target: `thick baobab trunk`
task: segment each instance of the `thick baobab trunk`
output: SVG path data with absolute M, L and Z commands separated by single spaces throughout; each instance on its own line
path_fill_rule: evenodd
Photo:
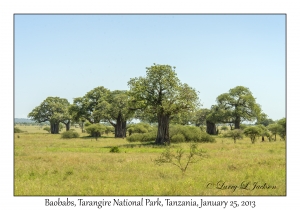
M 125 122 L 122 118 L 121 114 L 120 113 L 117 119 L 116 124 L 113 124 L 113 125 L 115 129 L 115 138 L 122 138 L 126 137 L 126 119 Z
M 241 118 L 237 117 L 234 123 L 235 129 L 240 129 L 240 119 Z
M 206 121 L 206 132 L 211 135 L 217 135 L 217 131 L 215 123 L 208 121 Z
M 169 126 L 170 116 L 168 115 L 161 114 L 159 115 L 158 116 L 158 128 L 157 135 L 155 143 L 158 144 L 170 144 L 169 133 Z
M 50 124 L 51 134 L 58 134 L 59 132 L 59 122 L 51 122 Z
M 70 129 L 70 121 L 66 122 L 68 123 L 64 123 L 66 127 L 66 131 L 69 131 Z

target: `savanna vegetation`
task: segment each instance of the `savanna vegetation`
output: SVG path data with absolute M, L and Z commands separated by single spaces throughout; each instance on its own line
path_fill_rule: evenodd
M 264 113 L 249 89 L 242 86 L 235 87 L 217 97 L 216 104 L 209 109 L 202 109 L 198 93 L 195 89 L 180 81 L 175 72 L 175 67 L 155 64 L 146 68 L 146 76 L 133 78 L 128 81 L 129 90 L 110 90 L 102 86 L 97 87 L 80 97 L 74 98 L 73 103 L 59 97 L 48 97 L 27 115 L 36 124 L 15 124 L 14 134 L 15 172 L 15 195 L 286 195 L 286 119 L 272 120 Z

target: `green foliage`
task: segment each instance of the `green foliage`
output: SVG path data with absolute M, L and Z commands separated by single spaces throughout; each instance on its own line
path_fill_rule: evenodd
M 46 131 L 49 133 L 51 132 L 51 128 L 50 127 L 46 127 L 42 129 Z
M 185 173 L 187 169 L 190 164 L 198 162 L 200 160 L 199 157 L 203 157 L 204 151 L 200 150 L 197 148 L 197 144 L 190 144 L 189 153 L 185 155 L 185 150 L 184 152 L 183 148 L 178 148 L 176 152 L 172 151 L 170 147 L 167 147 L 165 151 L 156 159 L 154 160 L 156 164 L 161 165 L 167 163 L 171 164 L 179 168 L 183 174 Z
M 217 97 L 217 105 L 212 107 L 212 112 L 208 115 L 207 119 L 211 121 L 211 122 L 234 123 L 236 129 L 240 129 L 240 123 L 244 121 L 253 121 L 259 118 L 261 114 L 261 110 L 260 105 L 256 103 L 256 101 L 251 92 L 248 88 L 241 86 L 237 86 L 237 87 L 230 89 L 228 93 L 223 93 Z
M 227 137 L 231 138 L 235 141 L 233 142 L 236 143 L 236 140 L 239 139 L 243 139 L 243 131 L 240 129 L 233 129 L 235 130 L 231 130 L 227 132 L 224 136 Z
M 150 142 L 155 141 L 156 137 L 156 135 L 157 135 L 155 131 L 151 131 L 153 132 L 145 133 L 135 133 L 125 138 L 130 142 Z
M 223 125 L 221 128 L 222 131 L 227 131 L 228 130 L 228 126 Z
M 105 132 L 106 128 L 104 125 L 100 124 L 92 124 L 86 127 L 86 132 L 92 136 L 96 138 L 96 141 L 101 135 L 101 134 Z
M 284 118 L 280 119 L 277 123 L 278 124 L 282 127 L 281 128 L 279 132 L 279 134 L 285 141 L 286 137 L 286 118 Z
M 40 105 L 40 106 L 35 107 L 28 115 L 29 118 L 39 123 L 45 122 L 49 120 L 51 128 L 51 133 L 58 133 L 59 131 L 59 124 L 61 123 L 65 123 L 69 121 L 71 117 L 69 113 L 69 107 L 70 105 L 67 99 L 56 97 L 47 97 Z
M 275 124 L 271 124 L 267 126 L 267 129 L 275 136 L 274 140 L 276 141 L 276 137 L 278 133 L 279 135 L 282 131 L 282 126 L 276 123 Z
M 64 126 L 61 122 L 59 125 L 59 131 L 61 131 L 64 127 Z
M 175 72 L 175 68 L 168 65 L 161 65 L 155 64 L 152 66 L 146 68 L 146 77 L 131 78 L 128 84 L 130 88 L 129 94 L 130 98 L 130 106 L 134 109 L 138 109 L 142 110 L 144 115 L 148 116 L 152 115 L 157 117 L 157 122 L 160 121 L 157 133 L 157 143 L 159 144 L 169 142 L 168 127 L 170 117 L 180 113 L 189 112 L 194 110 L 200 105 L 197 92 L 186 84 L 182 84 L 179 80 Z
M 105 129 L 105 134 L 107 135 L 112 132 L 114 132 L 114 127 L 112 126 L 106 126 Z
M 61 138 L 78 138 L 80 136 L 77 132 L 73 130 L 68 130 L 70 131 L 66 131 L 61 134 Z
M 267 118 L 267 115 L 263 113 L 262 115 L 261 113 L 261 116 L 256 123 L 256 125 L 262 124 L 261 125 L 267 126 L 271 124 L 272 124 L 276 123 L 272 120 L 273 119 Z
M 106 119 L 109 103 L 107 102 L 107 98 L 109 94 L 109 90 L 103 87 L 104 86 L 99 86 L 88 92 L 82 97 L 74 98 L 73 103 L 70 108 L 70 112 L 75 120 L 76 121 L 77 121 L 81 118 L 85 119 L 92 124 L 97 123 L 98 123 L 102 120 Z
M 240 129 L 243 130 L 248 127 L 246 126 L 248 125 L 243 124 L 240 124 Z
M 250 137 L 252 143 L 254 144 L 257 137 L 261 135 L 262 131 L 260 127 L 256 126 L 249 126 L 251 127 L 247 127 L 243 132 L 246 136 Z
M 171 125 L 170 128 L 170 138 L 172 143 L 177 143 L 185 141 L 186 142 L 211 142 L 211 143 L 215 142 L 215 138 L 204 132 L 199 129 L 199 127 L 193 126 L 173 125 Z
M 127 130 L 129 133 L 129 135 L 131 135 L 135 133 L 145 133 L 153 131 L 155 129 L 152 126 L 146 123 L 138 123 L 136 124 L 132 124 L 128 126 Z
M 194 118 L 193 120 L 195 125 L 198 126 L 204 126 L 206 123 L 206 119 L 211 110 L 209 109 L 198 109 L 195 113 Z
M 173 143 L 174 142 L 185 142 L 186 140 L 185 136 L 183 134 L 179 133 L 178 133 L 174 135 L 173 135 L 171 139 Z
M 14 127 L 14 133 L 22 133 L 23 132 L 20 128 L 16 127 Z
M 109 152 L 112 153 L 120 153 L 120 149 L 119 148 L 115 146 L 116 147 L 112 147 Z

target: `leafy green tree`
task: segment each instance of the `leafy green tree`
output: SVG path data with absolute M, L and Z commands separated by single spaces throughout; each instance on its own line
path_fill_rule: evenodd
M 195 120 L 195 116 L 196 112 L 195 111 L 191 111 L 189 112 L 185 112 L 179 113 L 173 116 L 171 122 L 171 123 L 183 125 L 189 125 L 194 124 Z
M 48 121 L 50 122 L 51 134 L 58 134 L 59 132 L 59 125 L 62 121 L 62 123 L 66 122 L 70 120 L 70 116 L 68 110 L 70 105 L 67 99 L 56 97 L 48 97 L 40 104 L 41 105 L 36 107 L 28 114 L 28 118 L 29 118 L 39 123 L 40 123 Z
M 110 91 L 102 86 L 99 86 L 88 92 L 82 97 L 74 98 L 73 103 L 70 108 L 70 112 L 75 120 L 78 121 L 83 118 L 84 119 L 85 119 L 92 124 L 99 123 L 100 121 L 105 119 L 105 116 L 109 105 L 107 101 L 106 101 Z
M 276 123 L 272 124 L 271 124 L 267 126 L 267 128 L 275 137 L 274 141 L 275 140 L 276 142 L 276 138 L 277 134 L 278 134 L 280 133 L 282 128 L 281 125 L 280 125 Z
M 265 136 L 268 137 L 270 136 L 270 132 L 269 131 L 263 124 L 260 124 L 256 126 L 261 129 L 261 133 L 260 134 L 262 138 L 262 141 L 264 141 L 264 138 Z
M 115 90 L 116 91 L 111 91 L 108 96 L 107 99 L 108 104 L 107 109 L 105 116 L 105 120 L 109 122 L 115 129 L 115 137 L 126 137 L 126 131 L 127 121 L 131 119 L 134 115 L 134 111 L 130 109 L 129 104 L 129 97 L 127 91 Z
M 199 126 L 202 127 L 206 124 L 206 119 L 211 110 L 206 108 L 202 109 L 200 109 L 196 110 L 193 120 L 194 120 L 194 123 L 198 128 Z
M 216 105 L 212 105 L 211 108 L 207 114 L 206 117 L 205 122 L 206 120 L 206 132 L 211 135 L 216 135 L 218 134 L 218 130 L 216 124 L 221 122 L 222 123 L 226 123 L 230 122 L 230 116 L 226 116 L 229 114 L 223 111 L 220 107 L 221 106 Z
M 195 110 L 200 105 L 197 92 L 186 84 L 182 84 L 179 80 L 175 72 L 175 68 L 168 65 L 161 65 L 155 64 L 147 69 L 145 77 L 132 78 L 128 83 L 130 89 L 129 94 L 131 98 L 131 108 L 135 110 L 141 109 L 145 113 L 154 115 L 157 117 L 158 129 L 155 144 L 170 144 L 169 131 L 169 125 L 170 121 L 176 114 Z
M 282 127 L 281 128 L 279 132 L 279 134 L 285 141 L 286 137 L 286 118 L 284 118 L 280 119 L 277 123 L 278 124 Z
M 250 137 L 252 144 L 254 144 L 256 139 L 256 138 L 260 136 L 262 131 L 260 127 L 255 126 L 251 126 L 244 129 L 246 130 L 243 131 L 246 136 Z
M 237 87 L 230 89 L 228 93 L 223 93 L 217 97 L 217 108 L 214 114 L 217 120 L 219 120 L 223 123 L 234 123 L 235 129 L 240 129 L 241 122 L 246 121 L 253 121 L 258 119 L 261 115 L 261 110 L 260 105 L 256 103 L 256 101 L 251 92 L 248 88 L 241 86 L 237 86 Z
M 267 118 L 269 117 L 264 113 L 262 113 L 259 118 L 258 118 L 256 123 L 254 124 L 259 125 L 261 125 L 259 124 L 266 126 L 270 125 L 271 124 L 275 123 L 271 118 Z
M 239 139 L 243 139 L 243 131 L 240 129 L 233 129 L 235 130 L 231 130 L 227 132 L 227 133 L 223 136 L 231 138 L 235 141 L 233 142 L 236 143 L 236 140 Z

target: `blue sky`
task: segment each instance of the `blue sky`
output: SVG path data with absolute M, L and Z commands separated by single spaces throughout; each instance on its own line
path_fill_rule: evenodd
M 71 104 L 74 98 L 83 96 L 87 92 L 98 86 L 103 86 L 112 90 L 128 90 L 127 82 L 134 77 L 145 76 L 146 68 L 155 63 L 176 66 L 176 71 L 181 82 L 186 83 L 200 92 L 199 96 L 204 108 L 208 108 L 215 103 L 217 96 L 228 91 L 236 86 L 241 85 L 249 88 L 265 113 L 274 120 L 285 117 L 286 102 L 285 35 L 285 15 L 14 15 L 15 49 L 15 82 L 15 118 L 26 118 L 29 112 L 49 96 L 56 96 L 68 99 Z

